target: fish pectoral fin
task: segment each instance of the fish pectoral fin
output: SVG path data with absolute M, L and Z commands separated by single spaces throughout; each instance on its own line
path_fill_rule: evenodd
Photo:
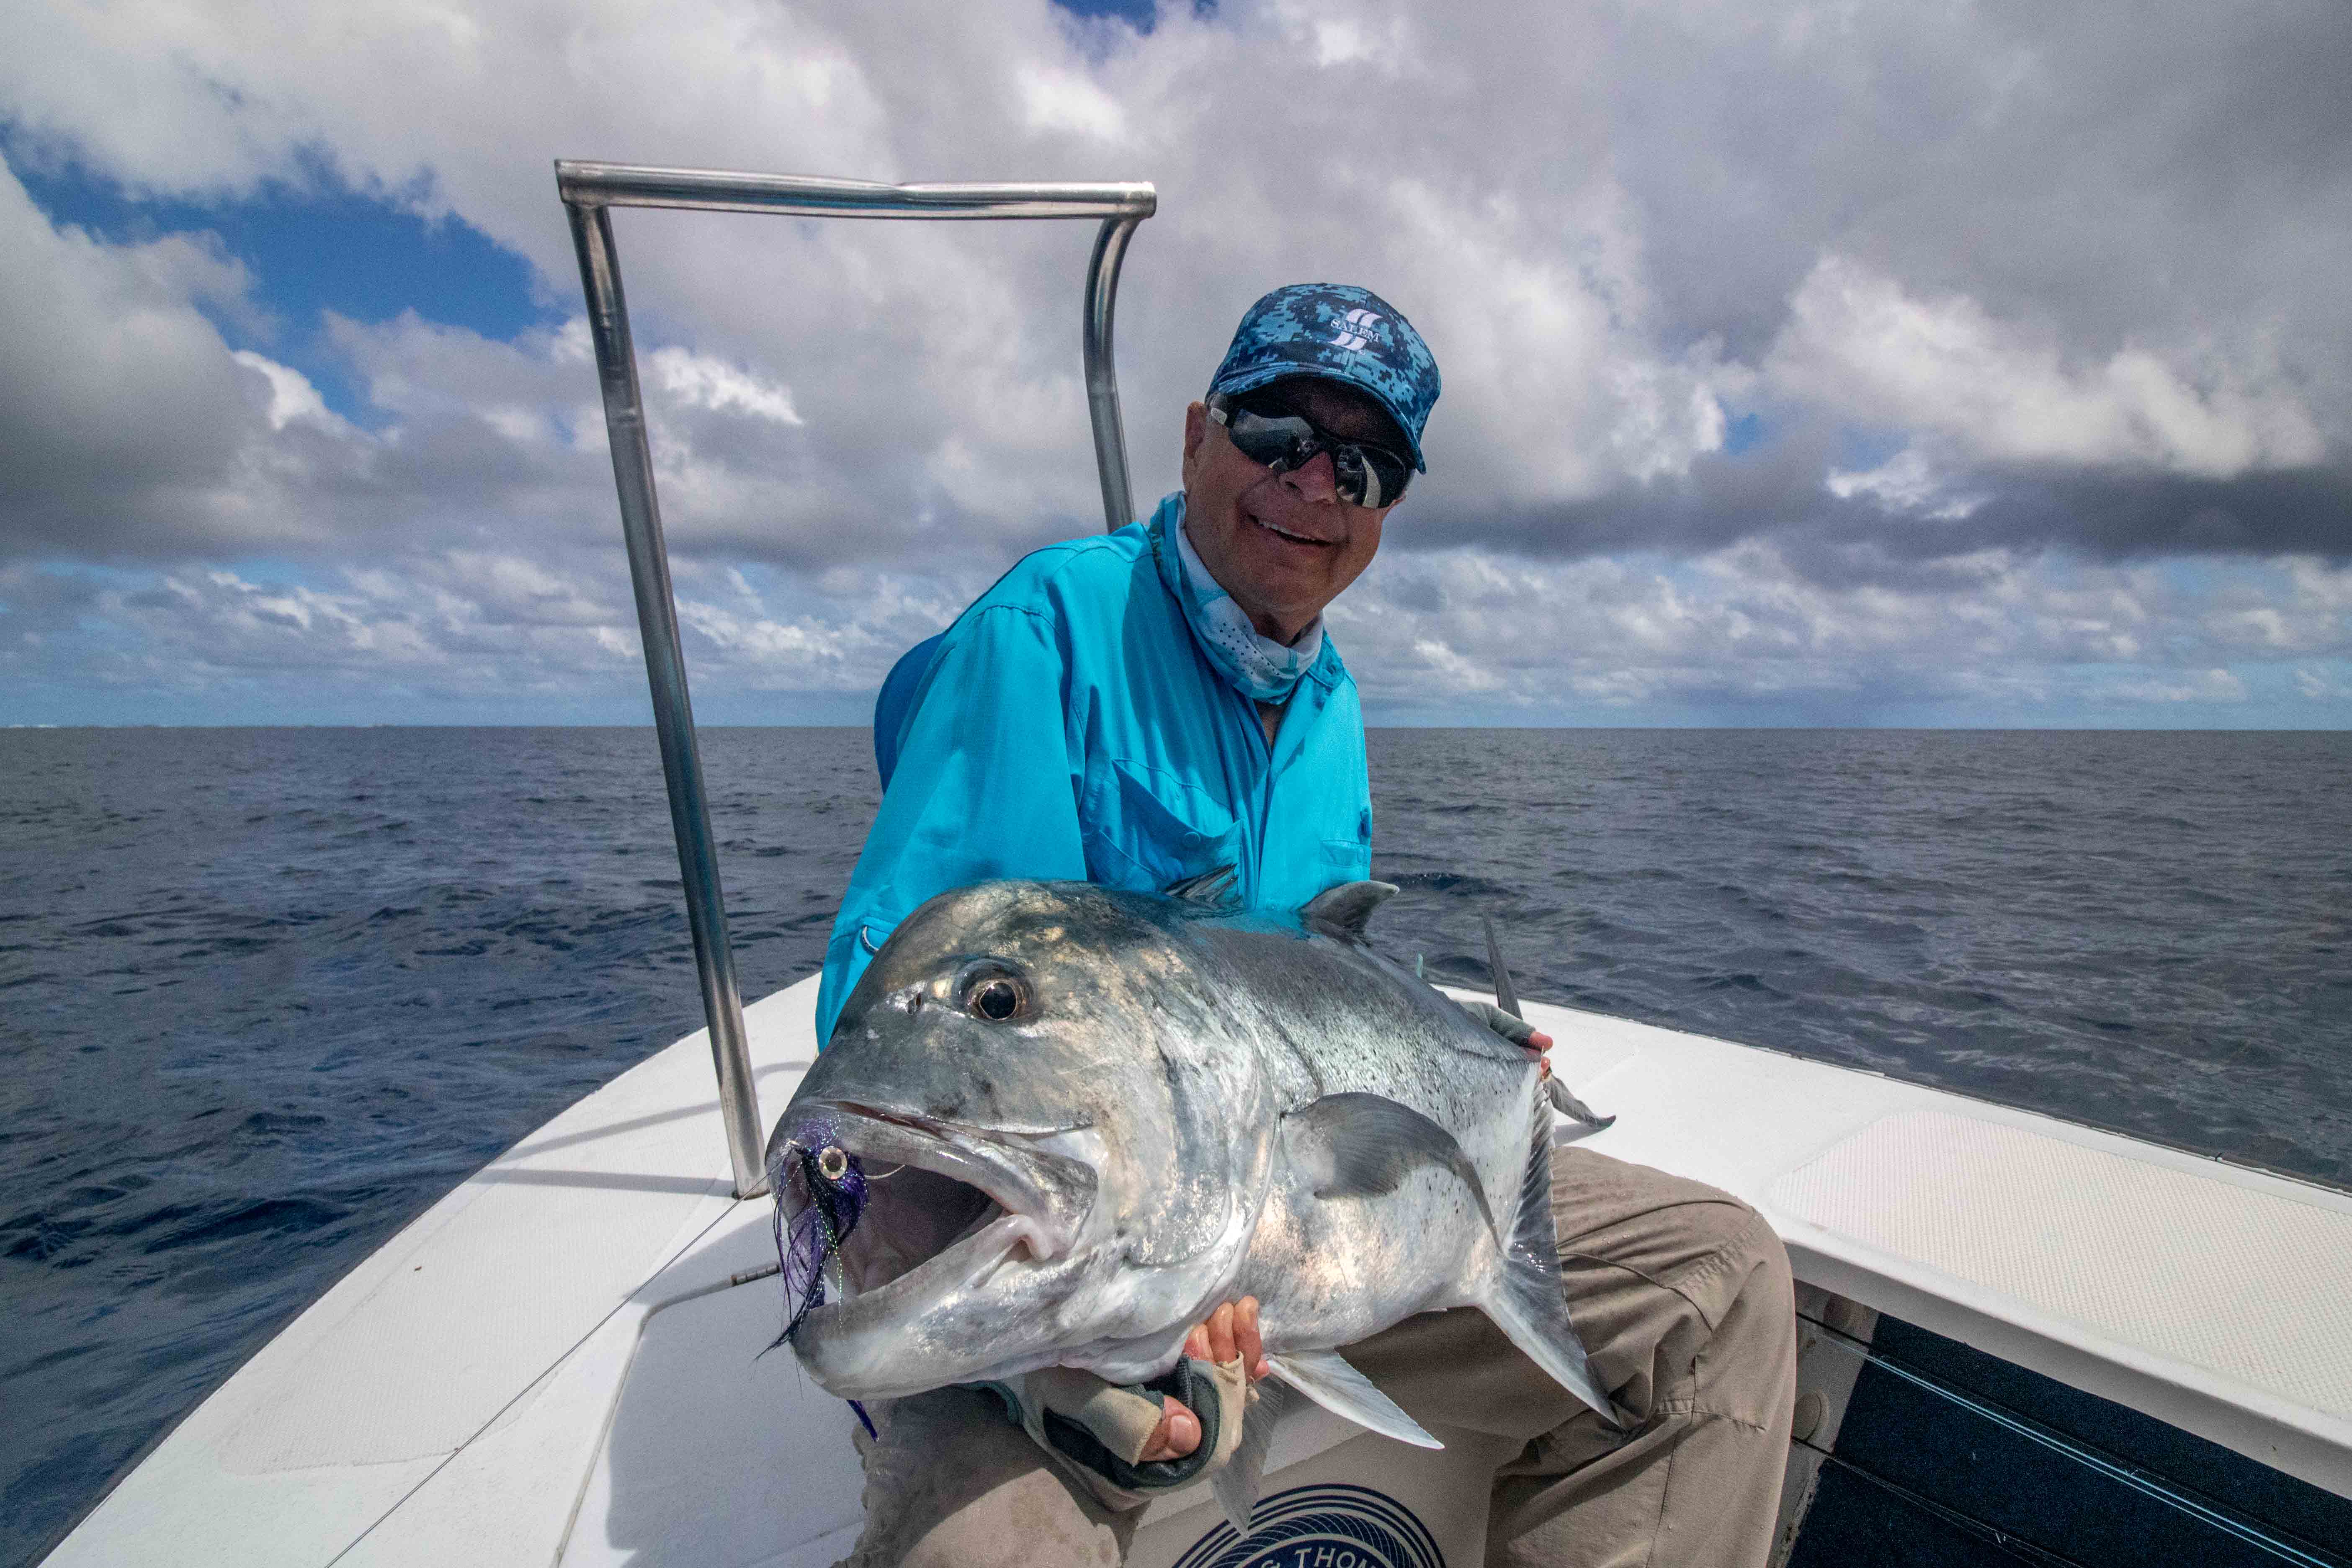
M 1212 1478 L 1212 1490 L 1237 1535 L 1245 1538 L 1250 1534 L 1252 1515 L 1261 1489 L 1264 1469 L 1275 1431 L 1283 1419 L 1302 1403 L 1301 1395 L 1278 1380 L 1267 1380 L 1255 1384 L 1243 1420 L 1240 1440 L 1227 1461 Z
M 1426 1164 L 1450 1171 L 1465 1184 L 1491 1232 L 1496 1227 L 1478 1173 L 1453 1133 L 1413 1108 L 1378 1094 L 1346 1092 L 1323 1097 L 1284 1118 L 1284 1126 L 1318 1199 L 1377 1195 L 1395 1191 L 1418 1165 Z
M 1334 1350 L 1289 1352 L 1266 1358 L 1274 1374 L 1318 1405 L 1370 1430 L 1417 1447 L 1436 1449 L 1444 1447 Z

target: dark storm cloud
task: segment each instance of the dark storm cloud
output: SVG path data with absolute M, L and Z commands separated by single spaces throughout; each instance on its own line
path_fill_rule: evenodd
M 2125 560 L 2159 555 L 2299 553 L 2340 563 L 2352 558 L 2352 469 L 2307 467 L 2216 480 L 2183 476 L 2096 476 L 2061 474 L 2003 480 L 1996 475 L 1990 498 L 1966 519 L 1922 521 L 1906 529 L 1849 521 L 1846 532 L 1868 531 L 1914 557 L 1956 554 L 1990 547 L 2037 545 L 2058 540 L 2096 558 Z
M 1882 581 L 1916 588 L 1932 581 L 1936 563 L 1997 550 L 2065 549 L 2088 560 L 2124 562 L 2165 555 L 2297 553 L 2341 563 L 2352 560 L 2352 469 L 2315 467 L 2257 473 L 2224 480 L 2185 476 L 1982 471 L 1969 475 L 1966 515 L 1942 516 L 1888 507 L 1870 497 L 1838 498 L 1822 485 L 1825 454 L 1817 447 L 1787 450 L 1767 459 L 1701 458 L 1687 477 L 1626 487 L 1584 501 L 1469 513 L 1436 499 L 1391 521 L 1388 542 L 1409 549 L 1486 545 L 1529 558 L 1571 559 L 1635 551 L 1696 556 L 1750 538 L 1774 542 L 1807 574 L 1834 585 Z

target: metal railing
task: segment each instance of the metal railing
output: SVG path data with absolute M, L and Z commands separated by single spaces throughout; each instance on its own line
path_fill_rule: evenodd
M 1112 352 L 1113 310 L 1119 269 L 1136 226 L 1156 210 L 1156 192 L 1149 184 L 943 184 L 893 185 L 815 177 L 633 166 L 563 160 L 554 165 L 578 254 L 604 405 L 619 503 L 699 981 L 737 1196 L 752 1197 L 765 1189 L 759 1114 L 656 498 L 646 425 L 608 209 L 621 205 L 865 218 L 1100 218 L 1101 225 L 1087 270 L 1082 328 L 1085 376 L 1107 524 L 1114 531 L 1134 519 Z

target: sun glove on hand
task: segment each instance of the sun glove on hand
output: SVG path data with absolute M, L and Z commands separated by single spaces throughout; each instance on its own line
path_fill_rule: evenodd
M 1514 1045 L 1525 1047 L 1537 1031 L 1532 1024 L 1492 1004 L 1477 1000 L 1457 999 L 1460 1006 L 1473 1020 Z
M 1464 1011 L 1474 1020 L 1512 1044 L 1526 1048 L 1536 1031 L 1533 1024 L 1486 1002 L 1457 998 Z M 1613 1124 L 1616 1117 L 1599 1115 L 1570 1089 L 1556 1073 L 1546 1078 L 1543 1087 L 1548 1100 L 1559 1112 L 1598 1131 Z
M 1139 1507 L 1157 1494 L 1209 1475 L 1227 1463 L 1240 1441 L 1244 1412 L 1255 1397 L 1239 1356 L 1223 1364 L 1185 1357 L 1167 1374 L 1142 1384 L 1117 1385 L 1077 1369 L 1053 1367 L 987 1385 L 1006 1403 L 1008 1416 L 1060 1461 L 1105 1507 L 1118 1512 Z M 1179 1459 L 1145 1461 L 1139 1458 L 1171 1396 L 1190 1408 L 1201 1423 L 1202 1440 L 1192 1452 Z

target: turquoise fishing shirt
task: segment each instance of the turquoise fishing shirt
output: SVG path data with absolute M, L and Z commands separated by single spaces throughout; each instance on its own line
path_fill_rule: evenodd
M 1163 500 L 1150 522 L 1046 547 L 1023 559 L 944 633 L 903 722 L 895 769 L 848 887 L 829 943 L 815 1016 L 821 1045 L 870 957 L 906 916 L 940 891 L 990 879 L 1074 879 L 1137 891 L 1158 891 L 1182 879 L 1231 865 L 1246 907 L 1293 910 L 1330 886 L 1369 876 L 1371 817 L 1361 712 L 1356 688 L 1330 637 L 1297 687 L 1270 747 L 1253 703 L 1225 680 L 1202 652 L 1155 563 L 1151 532 L 1181 522 L 1181 492 Z

